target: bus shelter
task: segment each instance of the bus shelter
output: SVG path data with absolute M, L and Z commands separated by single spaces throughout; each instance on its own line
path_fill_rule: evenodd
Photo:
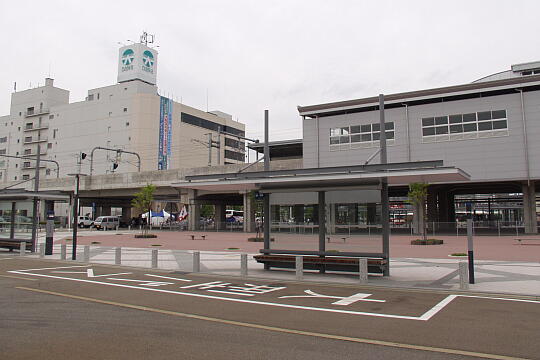
M 34 208 L 33 203 L 36 201 L 43 206 L 45 206 L 45 210 L 54 210 L 54 202 L 58 201 L 63 202 L 70 202 L 70 195 L 55 191 L 30 191 L 22 189 L 7 189 L 0 192 L 0 242 L 3 247 L 7 247 L 14 248 L 19 246 L 21 242 L 25 242 L 31 245 L 31 251 L 35 251 L 36 247 L 37 233 L 40 219 L 38 214 L 34 214 L 33 210 Z
M 322 259 L 328 263 L 327 258 L 347 257 L 377 259 L 372 269 L 389 276 L 390 240 L 388 194 L 388 185 L 406 185 L 417 182 L 422 182 L 431 184 L 469 180 L 469 175 L 460 169 L 446 166 L 440 161 L 430 161 L 319 168 L 246 172 L 192 176 L 187 176 L 186 181 L 173 184 L 177 188 L 190 190 L 193 195 L 199 192 L 212 192 L 217 193 L 254 191 L 257 197 L 263 199 L 264 245 L 258 260 L 266 259 L 265 268 L 276 267 L 291 267 L 291 261 L 283 266 L 279 266 L 280 258 L 286 263 L 286 256 L 301 255 L 319 259 L 312 269 L 349 271 L 352 266 L 329 266 L 322 264 Z M 355 204 L 359 208 L 378 219 L 378 224 L 370 225 L 373 230 L 369 237 L 360 236 L 341 250 L 332 247 L 334 243 L 328 235 L 328 226 L 335 226 L 333 216 L 328 210 L 330 204 Z M 303 236 L 296 236 L 297 242 L 286 241 L 286 237 L 280 237 L 275 231 L 272 220 L 278 215 L 271 208 L 280 204 L 309 204 L 316 210 L 311 212 L 311 233 Z M 310 226 L 306 223 L 304 230 Z

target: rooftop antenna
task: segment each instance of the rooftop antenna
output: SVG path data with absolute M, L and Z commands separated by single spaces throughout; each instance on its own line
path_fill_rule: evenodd
M 143 33 L 140 37 L 140 43 L 145 44 L 143 45 L 148 46 L 148 44 L 153 44 L 155 35 L 151 34 L 149 34 L 145 31 L 143 31 Z

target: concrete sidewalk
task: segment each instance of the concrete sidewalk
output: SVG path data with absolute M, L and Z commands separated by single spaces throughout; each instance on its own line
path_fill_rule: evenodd
M 369 275 L 369 285 L 396 287 L 454 290 L 459 290 L 458 263 L 467 259 L 455 259 L 393 258 L 390 263 L 391 276 Z M 470 284 L 470 291 L 540 296 L 540 264 L 532 262 L 478 260 L 475 267 L 476 284 Z M 203 273 L 240 276 L 240 252 L 200 251 L 200 271 Z M 164 249 L 158 248 L 158 268 L 166 270 L 185 272 L 193 272 L 193 251 Z M 253 254 L 248 254 L 248 277 L 281 280 L 295 280 L 295 270 L 264 270 L 262 265 L 254 261 Z M 151 248 L 122 248 L 122 265 L 146 268 L 151 268 Z M 352 284 L 358 283 L 358 274 L 344 273 L 331 273 L 323 274 L 309 271 L 304 273 L 304 281 Z M 115 247 L 90 246 L 90 263 L 115 264 Z M 45 256 L 46 259 L 60 260 L 60 244 L 55 244 L 52 256 Z M 84 245 L 77 247 L 77 263 L 82 261 Z M 67 259 L 71 258 L 72 245 L 67 245 Z M 38 253 L 25 256 L 39 257 Z

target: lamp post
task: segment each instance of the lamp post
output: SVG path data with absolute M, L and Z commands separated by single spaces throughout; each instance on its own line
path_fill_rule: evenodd
M 76 179 L 76 183 L 74 196 L 73 203 L 73 220 L 72 225 L 73 223 L 72 244 L 72 260 L 76 260 L 77 237 L 78 223 L 78 210 L 79 190 L 80 176 L 86 176 L 86 174 L 76 173 L 71 174 L 66 174 L 69 176 L 74 176 Z

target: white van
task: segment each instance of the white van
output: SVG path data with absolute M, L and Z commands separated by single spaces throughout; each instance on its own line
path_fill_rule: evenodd
M 104 230 L 111 229 L 115 229 L 120 226 L 119 225 L 119 218 L 116 216 L 99 216 L 94 222 L 94 227 L 98 230 L 102 229 Z

